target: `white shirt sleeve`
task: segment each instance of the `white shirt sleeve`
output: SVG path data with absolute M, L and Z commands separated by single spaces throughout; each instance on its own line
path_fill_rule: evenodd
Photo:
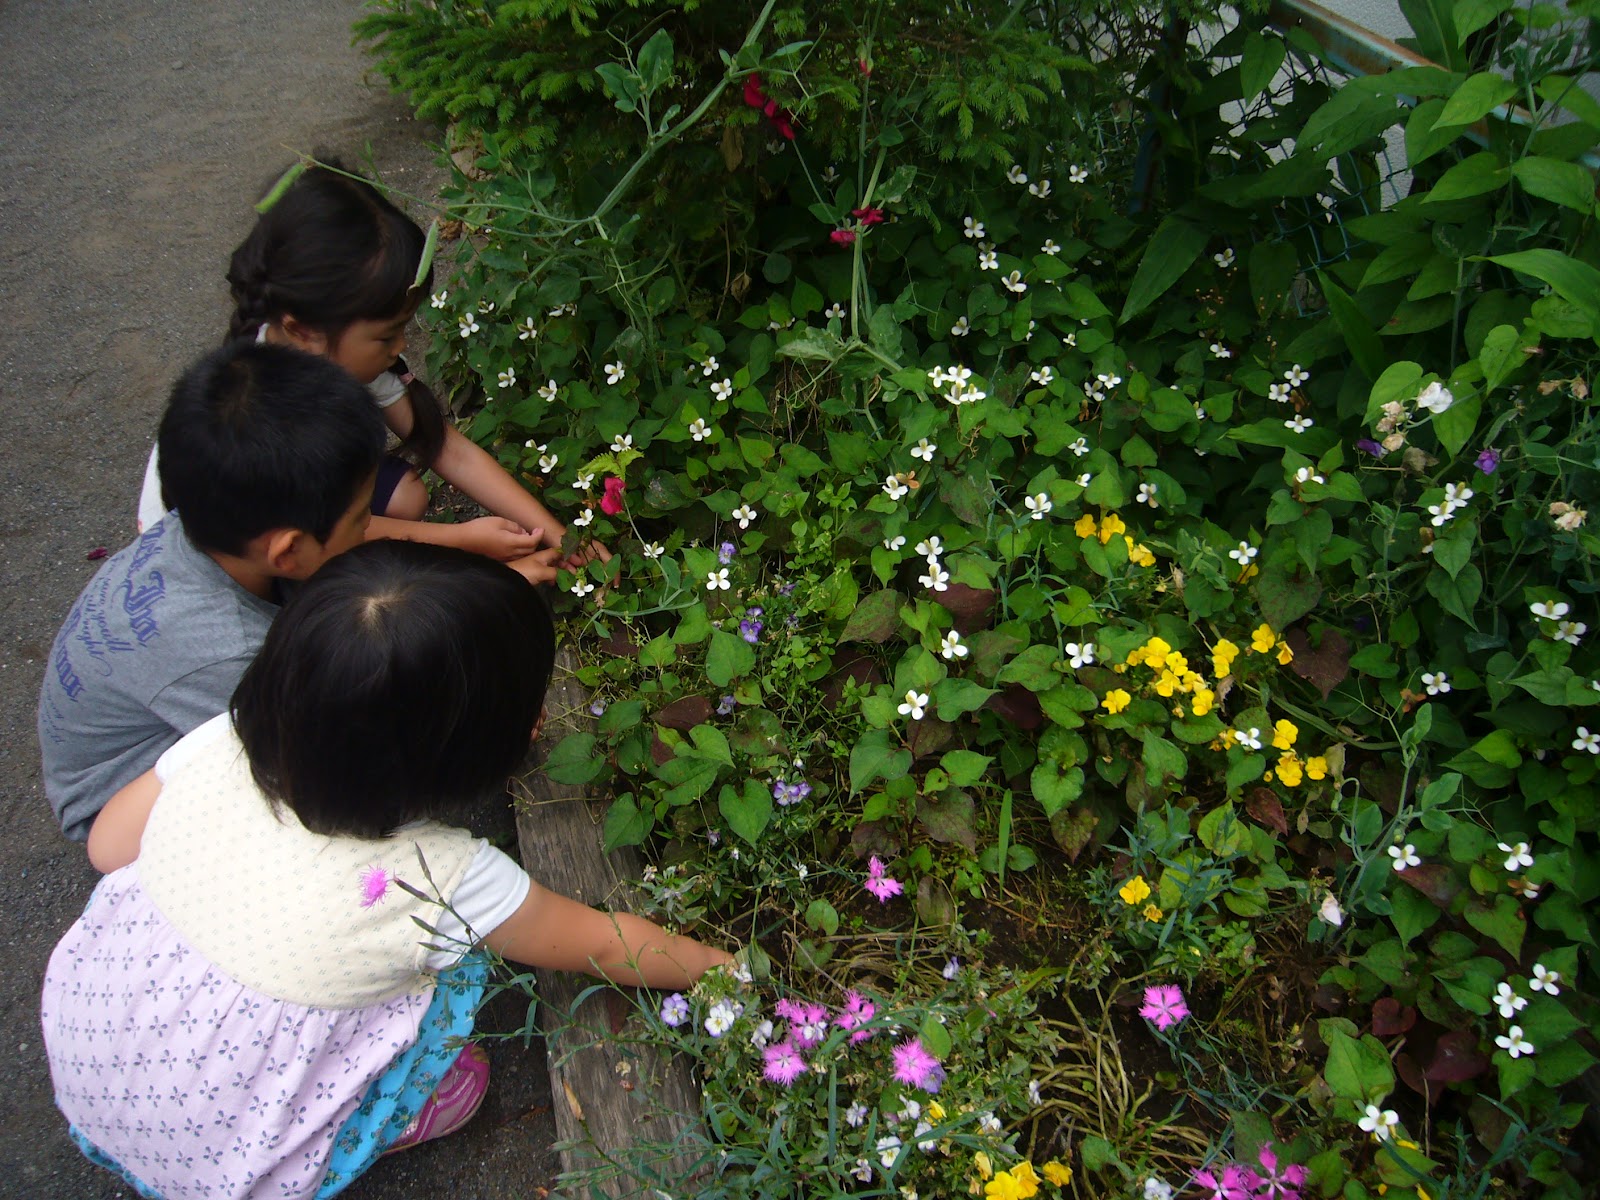
M 137 531 L 142 533 L 151 528 L 165 516 L 167 510 L 162 500 L 159 474 L 158 447 L 152 446 L 145 471 L 137 508 Z
M 385 409 L 391 406 L 407 393 L 406 384 L 391 371 L 385 371 L 372 380 L 367 387 L 377 407 Z
M 469 946 L 503 924 L 522 904 L 532 886 L 530 878 L 517 862 L 481 838 L 477 852 L 450 899 L 450 908 L 441 909 L 432 923 L 439 934 L 428 939 L 430 943 L 446 949 L 428 951 L 424 959 L 427 969 L 438 971 L 454 966 Z
M 194 756 L 196 752 L 221 737 L 226 736 L 230 730 L 230 713 L 223 712 L 199 725 L 169 748 L 158 758 L 153 768 L 158 781 L 165 783 L 175 769 Z

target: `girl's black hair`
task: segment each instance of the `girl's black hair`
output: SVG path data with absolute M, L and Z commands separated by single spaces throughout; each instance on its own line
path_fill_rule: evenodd
M 337 158 L 309 168 L 279 197 L 233 254 L 227 276 L 235 304 L 229 339 L 252 336 L 261 325 L 291 315 L 336 342 L 352 321 L 394 319 L 414 309 L 432 285 L 432 268 L 421 285 L 413 287 L 426 239 L 422 230 L 368 181 L 346 173 Z M 432 466 L 444 444 L 445 428 L 439 400 L 426 385 L 416 380 L 407 383 L 415 424 L 400 448 L 419 467 Z
M 369 542 L 331 560 L 297 591 L 270 628 L 260 652 L 232 697 L 231 715 L 258 785 L 275 806 L 286 805 L 305 827 L 320 834 L 380 838 L 417 819 L 443 817 L 503 786 L 526 752 L 552 671 L 555 637 L 551 615 L 537 588 L 505 565 L 459 549 L 400 541 Z

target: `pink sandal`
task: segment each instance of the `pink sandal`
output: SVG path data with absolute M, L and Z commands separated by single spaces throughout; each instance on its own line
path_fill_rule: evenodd
M 383 1153 L 394 1153 L 456 1132 L 474 1116 L 487 1093 L 489 1078 L 489 1063 L 487 1055 L 477 1044 L 471 1044 L 463 1049 L 436 1088 L 401 1135 Z

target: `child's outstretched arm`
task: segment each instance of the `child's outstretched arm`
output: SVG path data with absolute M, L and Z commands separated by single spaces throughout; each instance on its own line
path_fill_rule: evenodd
M 624 984 L 664 988 L 689 987 L 713 966 L 733 964 L 733 956 L 688 937 L 670 934 L 650 921 L 629 913 L 605 913 L 533 884 L 520 909 L 483 939 L 488 947 L 503 957 L 535 967 L 584 972 Z
M 99 872 L 108 874 L 134 861 L 138 857 L 143 832 L 152 808 L 162 789 L 160 780 L 153 769 L 144 773 L 117 791 L 100 811 L 91 826 L 86 849 L 91 863 Z

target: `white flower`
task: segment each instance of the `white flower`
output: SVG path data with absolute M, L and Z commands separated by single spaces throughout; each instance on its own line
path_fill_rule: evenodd
M 1227 359 L 1232 357 L 1232 351 L 1225 345 L 1219 341 L 1215 341 L 1208 346 L 1211 353 L 1216 359 Z
M 1031 1104 L 1038 1107 L 1042 1102 L 1042 1095 L 1040 1085 L 1037 1080 L 1030 1080 L 1027 1086 L 1026 1093 L 1028 1099 Z
M 603 368 L 606 374 L 606 380 L 609 385 L 615 385 L 626 377 L 626 366 L 620 361 L 605 364 Z
M 1067 655 L 1070 666 L 1074 668 L 1079 668 L 1095 663 L 1096 645 L 1092 642 L 1080 643 L 1066 643 L 1063 652 Z
M 1445 671 L 1434 672 L 1426 672 L 1422 674 L 1421 681 L 1425 688 L 1428 695 L 1432 696 L 1451 693 L 1452 687 Z
M 1529 843 L 1519 841 L 1513 845 L 1502 842 L 1497 843 L 1499 850 L 1507 855 L 1503 865 L 1508 872 L 1515 872 L 1521 868 L 1531 868 L 1535 863 L 1530 851 Z
M 1309 483 L 1325 484 L 1325 480 L 1323 476 L 1315 472 L 1309 467 L 1302 467 L 1297 469 L 1295 476 L 1296 483 L 1303 485 Z
M 924 1136 L 932 1131 L 933 1125 L 925 1120 L 919 1120 L 914 1128 L 913 1137 L 919 1150 L 926 1152 L 932 1151 L 937 1146 L 937 1139 L 931 1139 Z M 900 1191 L 906 1200 L 917 1200 L 917 1194 L 914 1190 L 903 1186 Z
M 931 564 L 936 562 L 938 557 L 944 550 L 941 538 L 936 535 L 919 542 L 914 548 L 917 553 L 923 555 Z
M 1537 617 L 1553 620 L 1557 620 L 1567 615 L 1571 608 L 1564 600 L 1552 603 L 1542 601 L 1533 603 L 1530 607 L 1533 614 Z
M 752 1046 L 757 1049 L 764 1049 L 769 1043 L 775 1032 L 775 1027 L 771 1020 L 763 1019 L 756 1026 L 751 1035 L 750 1041 Z
M 1600 755 L 1600 733 L 1591 732 L 1584 726 L 1579 725 L 1576 731 L 1576 736 L 1570 745 L 1572 749 L 1578 751 L 1585 751 L 1594 755 Z
M 1268 390 L 1268 398 L 1279 403 L 1286 403 L 1290 398 L 1292 389 L 1285 383 L 1271 383 Z
M 1393 869 L 1397 872 L 1402 872 L 1408 868 L 1420 865 L 1422 860 L 1416 853 L 1414 845 L 1406 843 L 1402 845 L 1392 845 L 1387 849 L 1387 853 L 1393 861 Z
M 1222 251 L 1213 255 L 1213 261 L 1220 268 L 1227 269 L 1234 265 L 1236 258 L 1233 248 L 1227 247 Z
M 938 448 L 936 443 L 930 443 L 928 439 L 924 437 L 910 450 L 911 456 L 930 464 L 933 457 Z
M 1048 237 L 1041 247 L 1041 253 L 1050 256 L 1055 256 L 1060 252 L 1061 247 Z
M 524 318 L 520 324 L 516 326 L 518 330 L 518 339 L 525 341 L 537 339 L 538 333 L 535 320 L 531 315 Z
M 719 368 L 719 363 L 717 359 L 714 355 L 708 355 L 701 365 L 703 377 L 708 378 L 717 372 Z
M 839 179 L 839 173 L 835 165 L 830 163 L 822 174 L 822 178 L 824 182 L 831 185 Z
M 1362 1130 L 1371 1134 L 1378 1140 L 1386 1140 L 1392 1137 L 1393 1131 L 1399 1124 L 1399 1114 L 1393 1110 L 1380 1110 L 1377 1105 L 1369 1104 L 1365 1108 L 1365 1115 L 1359 1120 L 1358 1125 Z
M 580 577 L 572 585 L 570 589 L 573 594 L 580 598 L 594 591 L 595 585 Z
M 480 327 L 472 313 L 462 314 L 458 319 L 459 336 L 464 339 L 468 338 L 474 333 L 478 332 Z
M 612 441 L 610 447 L 613 453 L 620 453 L 633 448 L 633 440 L 631 434 L 617 434 Z
M 1313 418 L 1298 416 L 1284 422 L 1284 426 L 1297 434 L 1301 434 L 1314 425 Z
M 1318 915 L 1324 922 L 1335 927 L 1342 926 L 1344 915 L 1336 897 L 1329 892 L 1324 894 L 1319 906 Z
M 1515 1013 L 1526 1007 L 1529 1001 L 1526 997 L 1518 995 L 1510 984 L 1506 982 L 1500 982 L 1497 987 L 1495 995 L 1492 999 L 1499 1009 L 1501 1017 L 1509 1019 L 1513 1017 Z
M 1075 456 L 1082 457 L 1090 453 L 1090 448 L 1085 436 L 1080 436 L 1066 447 Z
M 535 450 L 541 454 L 547 450 L 547 445 L 537 443 L 536 439 L 529 438 L 524 444 L 524 448 L 530 450 Z
M 1290 387 L 1298 387 L 1309 380 L 1310 375 L 1296 362 L 1285 372 L 1284 377 Z
M 1028 190 L 1031 195 L 1041 199 L 1050 197 L 1052 188 L 1050 180 L 1047 178 L 1028 185 Z
M 1013 164 L 1008 170 L 1006 176 L 1007 180 L 1012 183 L 1018 185 L 1026 184 L 1029 178 L 1018 164 Z
M 689 424 L 689 431 L 694 441 L 699 442 L 704 440 L 710 436 L 710 430 L 704 418 L 697 418 Z
M 961 640 L 959 633 L 953 629 L 945 634 L 941 640 L 940 652 L 942 657 L 948 660 L 952 660 L 966 657 L 970 650 Z
M 591 524 L 594 518 L 593 510 L 585 509 L 578 513 L 571 523 L 573 526 L 581 528 L 586 527 Z
M 704 1022 L 704 1028 L 713 1038 L 721 1038 L 732 1026 L 735 1019 L 735 1013 L 732 1007 L 725 1001 L 720 1001 L 712 1006 Z
M 904 701 L 898 707 L 899 715 L 908 716 L 914 720 L 921 720 L 924 716 L 929 699 L 928 694 L 916 692 L 913 688 L 906 692 Z
M 1044 365 L 1037 370 L 1030 372 L 1030 381 L 1045 387 L 1054 380 L 1054 374 L 1052 369 L 1049 365 Z
M 928 377 L 931 383 L 934 388 L 942 388 L 950 377 L 947 373 L 947 369 L 942 366 L 937 366 L 927 372 Z
M 1105 389 L 1109 390 L 1114 388 L 1123 382 L 1122 378 L 1114 373 L 1101 373 L 1096 376 L 1097 382 L 1102 385 Z
M 1455 399 L 1452 393 L 1439 382 L 1435 381 L 1426 386 L 1416 399 L 1418 406 L 1436 414 L 1443 413 L 1453 405 Z
M 1064 338 L 1064 344 L 1068 347 L 1076 347 L 1076 332 L 1068 332 Z
M 1544 992 L 1552 997 L 1558 995 L 1560 990 L 1558 985 L 1562 977 L 1559 972 L 1549 970 L 1541 963 L 1536 963 L 1533 968 L 1533 977 L 1528 984 L 1532 990 Z
M 951 328 L 950 335 L 956 337 L 965 337 L 970 331 L 970 324 L 966 315 L 961 315 Z
M 866 1105 L 858 1101 L 851 1104 L 846 1110 L 845 1117 L 846 1123 L 853 1128 L 860 1128 L 865 1122 L 870 1110 Z
M 985 235 L 985 228 L 982 223 L 969 216 L 963 219 L 964 237 L 971 239 L 982 239 Z
M 575 307 L 565 304 L 561 304 L 555 306 L 548 310 L 547 316 L 554 318 L 560 317 L 568 314 L 570 308 L 575 312 Z
M 554 379 L 550 379 L 547 384 L 537 389 L 537 394 L 547 402 L 552 402 L 556 399 L 558 392 L 558 385 Z
M 1445 487 L 1445 502 L 1454 507 L 1462 507 L 1476 495 L 1471 488 L 1465 484 L 1447 483 Z
M 495 303 L 486 299 L 480 299 L 477 308 L 479 313 L 485 315 L 492 313 L 496 307 Z
M 641 549 L 642 554 L 646 559 L 653 560 L 659 559 L 664 553 L 664 548 L 662 544 L 655 542 L 648 542 L 643 545 Z
M 742 504 L 731 512 L 731 518 L 737 521 L 740 529 L 745 531 L 758 516 L 757 510 L 749 504 Z
M 1033 520 L 1042 520 L 1053 508 L 1052 502 L 1047 493 L 1041 492 L 1027 497 L 1024 502 Z
M 858 1180 L 865 1183 L 871 1182 L 873 1175 L 873 1170 L 867 1159 L 858 1157 L 856 1165 L 850 1172 Z
M 1014 294 L 1020 295 L 1027 291 L 1027 286 L 1019 270 L 1014 270 L 1000 280 L 1005 287 Z
M 1143 1183 L 1143 1200 L 1172 1200 L 1173 1194 L 1173 1186 L 1158 1177 L 1150 1176 Z
M 591 487 L 595 477 L 592 472 L 579 472 L 576 477 L 573 485 L 575 489 L 582 491 L 588 491 Z
M 1084 168 L 1077 164 L 1073 164 L 1069 167 L 1068 174 L 1068 179 L 1071 184 L 1078 185 L 1085 183 L 1089 177 L 1089 172 Z
M 1240 541 L 1235 549 L 1229 551 L 1228 556 L 1242 566 L 1249 564 L 1259 553 L 1258 548 L 1245 541 Z
M 964 366 L 956 366 L 948 369 L 947 380 L 964 387 L 972 378 L 973 372 L 971 368 Z
M 998 270 L 998 257 L 996 252 L 992 250 L 981 250 L 978 256 L 978 265 L 981 270 Z
M 803 863 L 799 863 L 796 868 L 797 878 L 802 881 L 809 877 L 809 869 L 807 865 Z
M 991 1111 L 979 1114 L 978 1125 L 980 1132 L 991 1135 L 997 1135 L 1003 1131 L 1003 1124 Z
M 1453 519 L 1457 506 L 1453 505 L 1448 502 L 1444 502 L 1439 504 L 1429 505 L 1426 510 L 1431 516 L 1431 524 L 1435 527 L 1441 527 Z
M 1537 899 L 1540 891 L 1539 885 L 1527 882 L 1525 879 L 1522 883 L 1522 895 L 1524 899 L 1529 901 Z
M 1562 620 L 1553 635 L 1554 639 L 1575 646 L 1579 645 L 1582 637 L 1587 631 L 1586 623 Z
M 1258 727 L 1250 727 L 1244 730 L 1238 729 L 1232 730 L 1232 737 L 1236 743 L 1250 750 L 1259 750 L 1263 747 L 1260 738 L 1260 731 Z
M 897 501 L 911 490 L 902 482 L 900 474 L 893 474 L 886 477 L 882 489 L 891 500 Z
M 446 307 L 449 294 L 448 290 L 441 290 L 432 294 L 430 298 L 432 307 L 436 309 L 441 309 Z
M 1534 1045 L 1526 1040 L 1523 1030 L 1519 1025 L 1511 1025 L 1506 1035 L 1496 1036 L 1495 1041 L 1496 1046 L 1506 1051 L 1513 1060 L 1524 1055 L 1532 1055 L 1535 1051 Z
M 734 389 L 730 379 L 725 378 L 711 385 L 711 391 L 715 399 L 720 401 L 730 399 Z
M 930 560 L 928 564 L 928 573 L 919 577 L 919 583 L 924 587 L 937 592 L 948 591 L 949 574 L 935 561 Z
M 1151 483 L 1140 483 L 1136 498 L 1137 502 L 1154 508 L 1159 506 L 1157 495 L 1158 491 L 1158 485 Z
M 824 312 L 824 316 L 831 319 L 837 318 L 842 319 L 847 315 L 847 309 L 840 302 L 835 301 Z
M 708 573 L 706 584 L 707 588 L 712 591 L 720 590 L 728 590 L 732 587 L 729 578 L 729 569 L 724 567 Z
M 884 539 L 883 545 L 885 549 L 891 552 L 896 552 L 903 548 L 906 543 L 907 539 L 904 535 L 896 535 L 890 538 Z
M 542 455 L 539 459 L 539 465 L 541 472 L 548 474 L 559 464 L 559 456 L 554 454 Z
M 888 1169 L 893 1168 L 901 1147 L 901 1141 L 897 1136 L 889 1135 L 877 1139 L 876 1150 L 882 1168 Z
M 1089 485 L 1093 478 L 1092 473 L 1084 472 L 1075 479 L 1075 483 L 1079 486 L 1085 488 Z

